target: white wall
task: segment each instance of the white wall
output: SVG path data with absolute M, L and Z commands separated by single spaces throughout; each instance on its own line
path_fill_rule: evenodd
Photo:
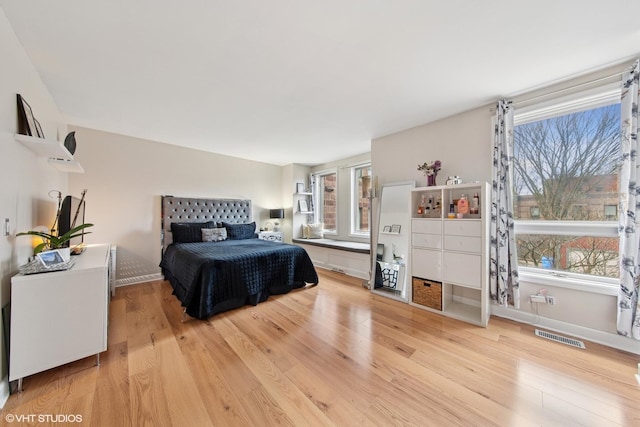
M 0 306 L 4 307 L 10 300 L 10 277 L 17 273 L 19 265 L 24 264 L 32 253 L 31 240 L 27 237 L 14 237 L 17 232 L 26 231 L 41 223 L 50 227 L 55 216 L 56 200 L 48 197 L 48 191 L 53 190 L 67 191 L 67 174 L 59 172 L 19 143 L 14 138 L 17 128 L 16 94 L 20 94 L 27 100 L 47 137 L 57 137 L 58 129 L 64 134 L 65 128 L 58 110 L 50 95 L 16 37 L 1 8 L 0 10 L 0 55 L 3 59 L 0 83 L 0 180 L 0 222 L 3 228 L 5 218 L 9 218 L 11 235 L 7 237 L 0 233 Z M 4 336 L 0 341 L 2 348 L 0 352 L 0 407 L 8 397 L 8 376 L 4 345 Z
M 492 131 L 491 127 L 492 113 L 489 105 L 431 123 L 373 140 L 371 153 L 373 173 L 378 176 L 380 184 L 415 179 L 417 186 L 425 186 L 425 178 L 417 169 L 418 164 L 427 161 L 441 160 L 443 166 L 437 178 L 437 184 L 444 184 L 448 175 L 459 175 L 466 182 L 477 180 L 491 182 Z M 520 310 L 492 307 L 492 313 L 522 321 L 537 324 L 576 336 L 632 351 L 637 344 L 616 334 L 616 296 L 538 285 L 522 280 L 520 284 Z M 556 306 L 542 306 L 536 314 L 535 306 L 529 303 L 528 296 L 544 288 L 552 295 L 557 296 Z M 376 205 L 374 215 L 378 215 Z
M 436 184 L 444 185 L 448 176 L 459 175 L 464 182 L 481 181 L 489 181 L 491 172 L 491 130 L 490 126 L 492 115 L 489 106 L 487 106 L 444 119 L 373 140 L 371 154 L 373 174 L 378 176 L 379 184 L 411 180 L 415 180 L 417 187 L 426 186 L 426 178 L 423 173 L 417 170 L 418 164 L 438 160 L 442 161 L 442 170 L 438 173 Z
M 268 209 L 282 207 L 282 168 L 278 166 L 190 149 L 162 143 L 83 128 L 75 127 L 77 146 L 76 157 L 85 169 L 85 173 L 69 175 L 69 193 L 78 196 L 86 188 L 86 221 L 95 224 L 85 241 L 89 243 L 109 242 L 118 245 L 117 264 L 117 274 L 118 284 L 128 284 L 151 279 L 159 275 L 161 218 L 160 195 L 167 195 L 212 198 L 252 199 L 253 204 L 253 215 L 259 229 L 268 219 Z

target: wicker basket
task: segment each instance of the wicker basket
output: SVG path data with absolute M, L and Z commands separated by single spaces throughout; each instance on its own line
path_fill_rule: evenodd
M 417 277 L 412 277 L 412 302 L 437 310 L 442 310 L 442 286 L 441 282 L 424 279 Z

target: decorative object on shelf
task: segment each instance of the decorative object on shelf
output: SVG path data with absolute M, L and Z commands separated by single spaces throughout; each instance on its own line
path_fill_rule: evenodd
M 391 227 L 391 233 L 394 233 L 399 234 L 401 229 L 401 225 L 397 224 L 393 224 Z
M 273 230 L 273 231 L 278 232 L 280 231 L 280 228 L 278 220 L 284 218 L 284 209 L 270 209 L 270 218 L 273 219 L 277 219 L 273 222 L 275 223 Z
M 462 178 L 461 180 L 460 176 L 449 176 L 446 182 L 446 185 L 458 185 L 463 183 Z
M 69 151 L 69 153 L 73 155 L 74 154 L 76 150 L 76 146 L 75 131 L 71 131 L 65 138 L 64 144 L 65 148 Z
M 19 94 L 17 94 L 17 101 L 18 123 L 18 133 L 21 134 L 31 136 L 38 136 L 37 133 L 36 121 L 32 110 L 30 106 L 23 97 Z
M 299 200 L 298 202 L 299 212 L 300 212 L 304 213 L 309 211 L 309 209 L 308 204 L 306 200 Z
M 300 182 L 299 181 L 296 185 L 296 191 L 298 194 L 305 193 L 305 187 L 304 183 Z
M 389 225 L 385 225 L 383 228 L 383 232 L 388 233 L 392 232 L 391 231 L 391 226 Z
M 441 168 L 441 162 L 438 160 L 430 163 L 426 162 L 418 166 L 417 171 L 423 171 L 427 179 L 427 186 L 436 186 L 436 179 L 437 173 Z

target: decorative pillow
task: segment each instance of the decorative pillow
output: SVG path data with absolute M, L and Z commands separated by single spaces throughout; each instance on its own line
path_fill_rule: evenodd
M 179 243 L 202 242 L 202 234 L 201 230 L 204 228 L 216 228 L 216 223 L 212 221 L 207 222 L 179 223 L 171 223 L 172 238 L 174 243 Z
M 302 237 L 306 239 L 318 239 L 323 238 L 323 223 L 317 223 L 313 224 L 307 224 L 302 226 L 303 228 L 302 233 Z
M 227 239 L 227 233 L 226 228 L 201 228 L 202 238 L 202 242 L 213 242 L 222 241 Z
M 227 232 L 227 236 L 229 240 L 240 240 L 258 238 L 255 232 L 256 228 L 256 223 L 254 222 L 246 224 L 234 224 L 223 222 L 222 224 Z

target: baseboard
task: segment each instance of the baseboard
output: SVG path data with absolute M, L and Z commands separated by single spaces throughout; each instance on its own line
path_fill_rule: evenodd
M 491 315 L 497 316 L 547 329 L 559 333 L 568 335 L 586 340 L 631 353 L 640 355 L 640 347 L 637 341 L 633 339 L 619 335 L 597 330 L 556 320 L 543 317 L 530 313 L 502 306 L 491 305 Z
M 324 268 L 325 267 L 316 266 L 318 275 L 325 275 L 334 278 L 338 280 L 342 280 L 352 284 L 362 285 L 363 279 L 356 276 L 351 275 L 344 272 L 340 272 L 335 270 Z
M 124 286 L 153 281 L 160 280 L 164 280 L 163 274 L 159 273 L 150 274 L 139 276 L 125 278 L 121 278 L 116 280 L 116 287 Z

